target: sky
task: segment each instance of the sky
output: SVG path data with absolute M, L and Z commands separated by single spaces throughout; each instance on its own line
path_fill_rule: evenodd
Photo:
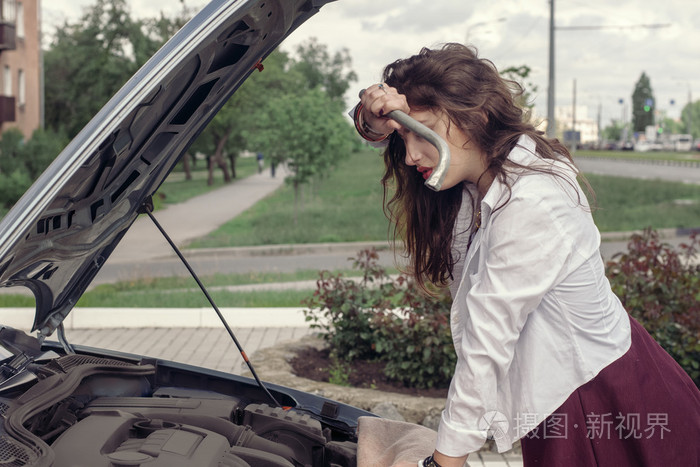
M 684 105 L 700 98 L 700 2 L 689 0 L 555 0 L 555 105 L 572 107 L 575 97 L 578 118 L 598 119 L 604 128 L 614 119 L 630 118 L 629 106 L 635 85 L 643 72 L 649 77 L 659 111 L 671 118 L 678 118 Z M 286 39 L 280 47 L 290 53 L 300 44 L 314 36 L 333 53 L 345 48 L 349 50 L 358 79 L 347 94 L 349 106 L 359 90 L 379 80 L 383 67 L 396 59 L 411 56 L 425 46 L 434 47 L 446 42 L 469 43 L 477 48 L 481 57 L 491 60 L 498 69 L 526 65 L 532 69 L 529 79 L 537 88 L 534 98 L 536 116 L 546 116 L 548 90 L 550 2 L 546 0 L 339 0 L 329 4 Z M 78 19 L 84 7 L 93 4 L 95 0 L 42 0 L 42 22 L 46 33 L 64 22 Z M 134 17 L 154 17 L 161 11 L 172 15 L 180 9 L 180 2 L 173 0 L 127 0 Z M 208 2 L 202 0 L 186 0 L 187 7 L 201 7 Z M 587 108 L 586 115 L 582 115 L 581 105 Z

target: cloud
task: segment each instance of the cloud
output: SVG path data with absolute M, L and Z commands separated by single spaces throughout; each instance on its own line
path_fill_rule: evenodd
M 589 0 L 585 2 L 569 0 L 555 3 L 556 26 L 604 26 L 604 28 L 579 31 L 557 29 L 555 36 L 556 105 L 571 105 L 573 100 L 573 80 L 577 82 L 577 104 L 589 106 L 589 117 L 596 118 L 600 108 L 602 125 L 621 115 L 620 97 L 629 101 L 636 82 L 644 70 L 649 76 L 659 106 L 671 116 L 678 116 L 690 93 L 700 97 L 700 61 L 698 55 L 700 40 L 700 3 L 683 0 L 616 0 Z M 293 33 L 283 44 L 283 49 L 291 51 L 298 44 L 313 36 L 332 50 L 349 49 L 360 82 L 347 95 L 352 100 L 359 89 L 379 80 L 381 71 L 388 62 L 419 52 L 420 48 L 452 41 L 462 42 L 467 39 L 477 47 L 481 56 L 491 59 L 501 69 L 510 66 L 528 65 L 532 70 L 531 79 L 539 88 L 535 103 L 540 114 L 545 114 L 549 67 L 549 1 L 503 0 L 496 2 L 472 2 L 452 0 L 338 0 L 323 7 L 320 13 Z M 58 25 L 61 19 L 78 17 L 81 7 L 97 0 L 52 0 L 42 3 L 45 21 Z M 171 0 L 127 0 L 135 16 L 153 16 L 162 11 L 178 11 L 181 3 Z M 187 0 L 187 6 L 203 6 L 207 0 Z M 654 24 L 670 24 L 662 28 L 640 27 Z

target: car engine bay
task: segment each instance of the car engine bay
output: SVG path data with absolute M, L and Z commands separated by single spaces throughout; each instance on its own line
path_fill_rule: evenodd
M 0 412 L 3 422 L 0 428 L 0 465 L 13 467 L 28 466 L 170 466 L 254 466 L 288 467 L 295 466 L 351 466 L 356 464 L 356 440 L 354 431 L 337 420 L 330 424 L 323 422 L 327 415 L 337 415 L 339 407 L 331 401 L 323 403 L 320 416 L 298 406 L 276 407 L 266 402 L 260 391 L 245 378 L 207 372 L 181 364 L 151 360 L 131 361 L 79 353 L 60 355 L 57 350 L 38 349 L 31 337 L 9 327 L 0 330 L 1 345 L 12 352 L 0 365 Z M 280 392 L 277 396 L 284 404 L 296 402 Z M 36 356 L 26 351 L 30 346 Z

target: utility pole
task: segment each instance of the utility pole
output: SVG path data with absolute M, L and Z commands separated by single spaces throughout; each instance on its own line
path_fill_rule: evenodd
M 576 130 L 576 78 L 573 81 L 573 95 L 572 118 L 572 136 L 571 153 L 575 155 L 577 145 Z
M 603 103 L 599 102 L 597 112 L 597 145 L 599 150 L 602 142 L 602 133 L 601 120 L 602 104 Z
M 554 0 L 550 0 L 549 50 L 549 70 L 547 108 L 547 121 L 548 121 L 546 133 L 547 137 L 552 138 L 556 136 L 555 105 L 555 29 L 570 30 L 591 30 L 614 29 L 635 29 L 639 28 L 650 29 L 655 29 L 668 27 L 672 24 L 661 24 L 657 23 L 653 24 L 623 25 L 614 25 L 604 26 L 600 25 L 594 26 L 571 26 L 555 28 L 555 9 Z
M 692 97 L 690 84 L 688 82 L 688 134 L 691 134 L 691 140 L 693 136 L 692 129 Z
M 550 15 L 549 38 L 549 70 L 548 89 L 547 112 L 547 122 L 548 120 L 546 135 L 551 138 L 555 137 L 556 133 L 555 110 L 555 43 L 554 45 L 555 37 L 554 8 L 554 0 L 550 0 Z

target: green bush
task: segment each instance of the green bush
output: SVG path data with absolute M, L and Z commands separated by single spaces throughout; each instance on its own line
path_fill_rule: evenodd
M 408 283 L 400 298 L 401 307 L 393 312 L 383 312 L 378 314 L 373 321 L 376 336 L 375 347 L 381 359 L 387 363 L 383 371 L 387 377 L 410 387 L 426 388 L 435 387 L 440 388 L 448 386 L 454 372 L 456 357 L 449 324 L 449 316 L 451 299 L 444 295 L 437 299 L 425 296 L 417 292 L 417 288 Z
M 348 361 L 363 360 L 378 360 L 385 363 L 385 374 L 391 379 L 417 388 L 436 387 L 447 387 L 454 369 L 456 359 L 448 321 L 451 302 L 447 296 L 427 297 L 419 293 L 413 283 L 403 275 L 393 278 L 377 263 L 378 255 L 374 249 L 360 251 L 357 258 L 353 258 L 353 267 L 362 271 L 363 275 L 358 281 L 322 271 L 314 295 L 304 301 L 306 320 L 311 322 L 311 327 L 323 331 L 322 336 L 329 345 L 332 357 Z
M 25 141 L 23 134 L 15 127 L 4 132 L 0 137 L 0 207 L 9 209 L 31 185 L 34 180 L 41 174 L 61 151 L 65 144 L 65 138 L 60 134 L 38 129 L 33 132 L 31 139 Z
M 698 258 L 700 240 L 696 234 L 691 235 L 689 244 L 681 244 L 677 250 L 667 244 L 660 241 L 658 233 L 649 228 L 641 234 L 634 235 L 628 245 L 628 252 L 615 255 L 607 265 L 607 273 L 613 289 L 627 310 L 682 367 L 700 388 L 700 265 Z
M 11 208 L 27 189 L 31 185 L 32 181 L 27 172 L 20 169 L 17 169 L 7 174 L 0 171 L 0 206 L 8 209 Z

